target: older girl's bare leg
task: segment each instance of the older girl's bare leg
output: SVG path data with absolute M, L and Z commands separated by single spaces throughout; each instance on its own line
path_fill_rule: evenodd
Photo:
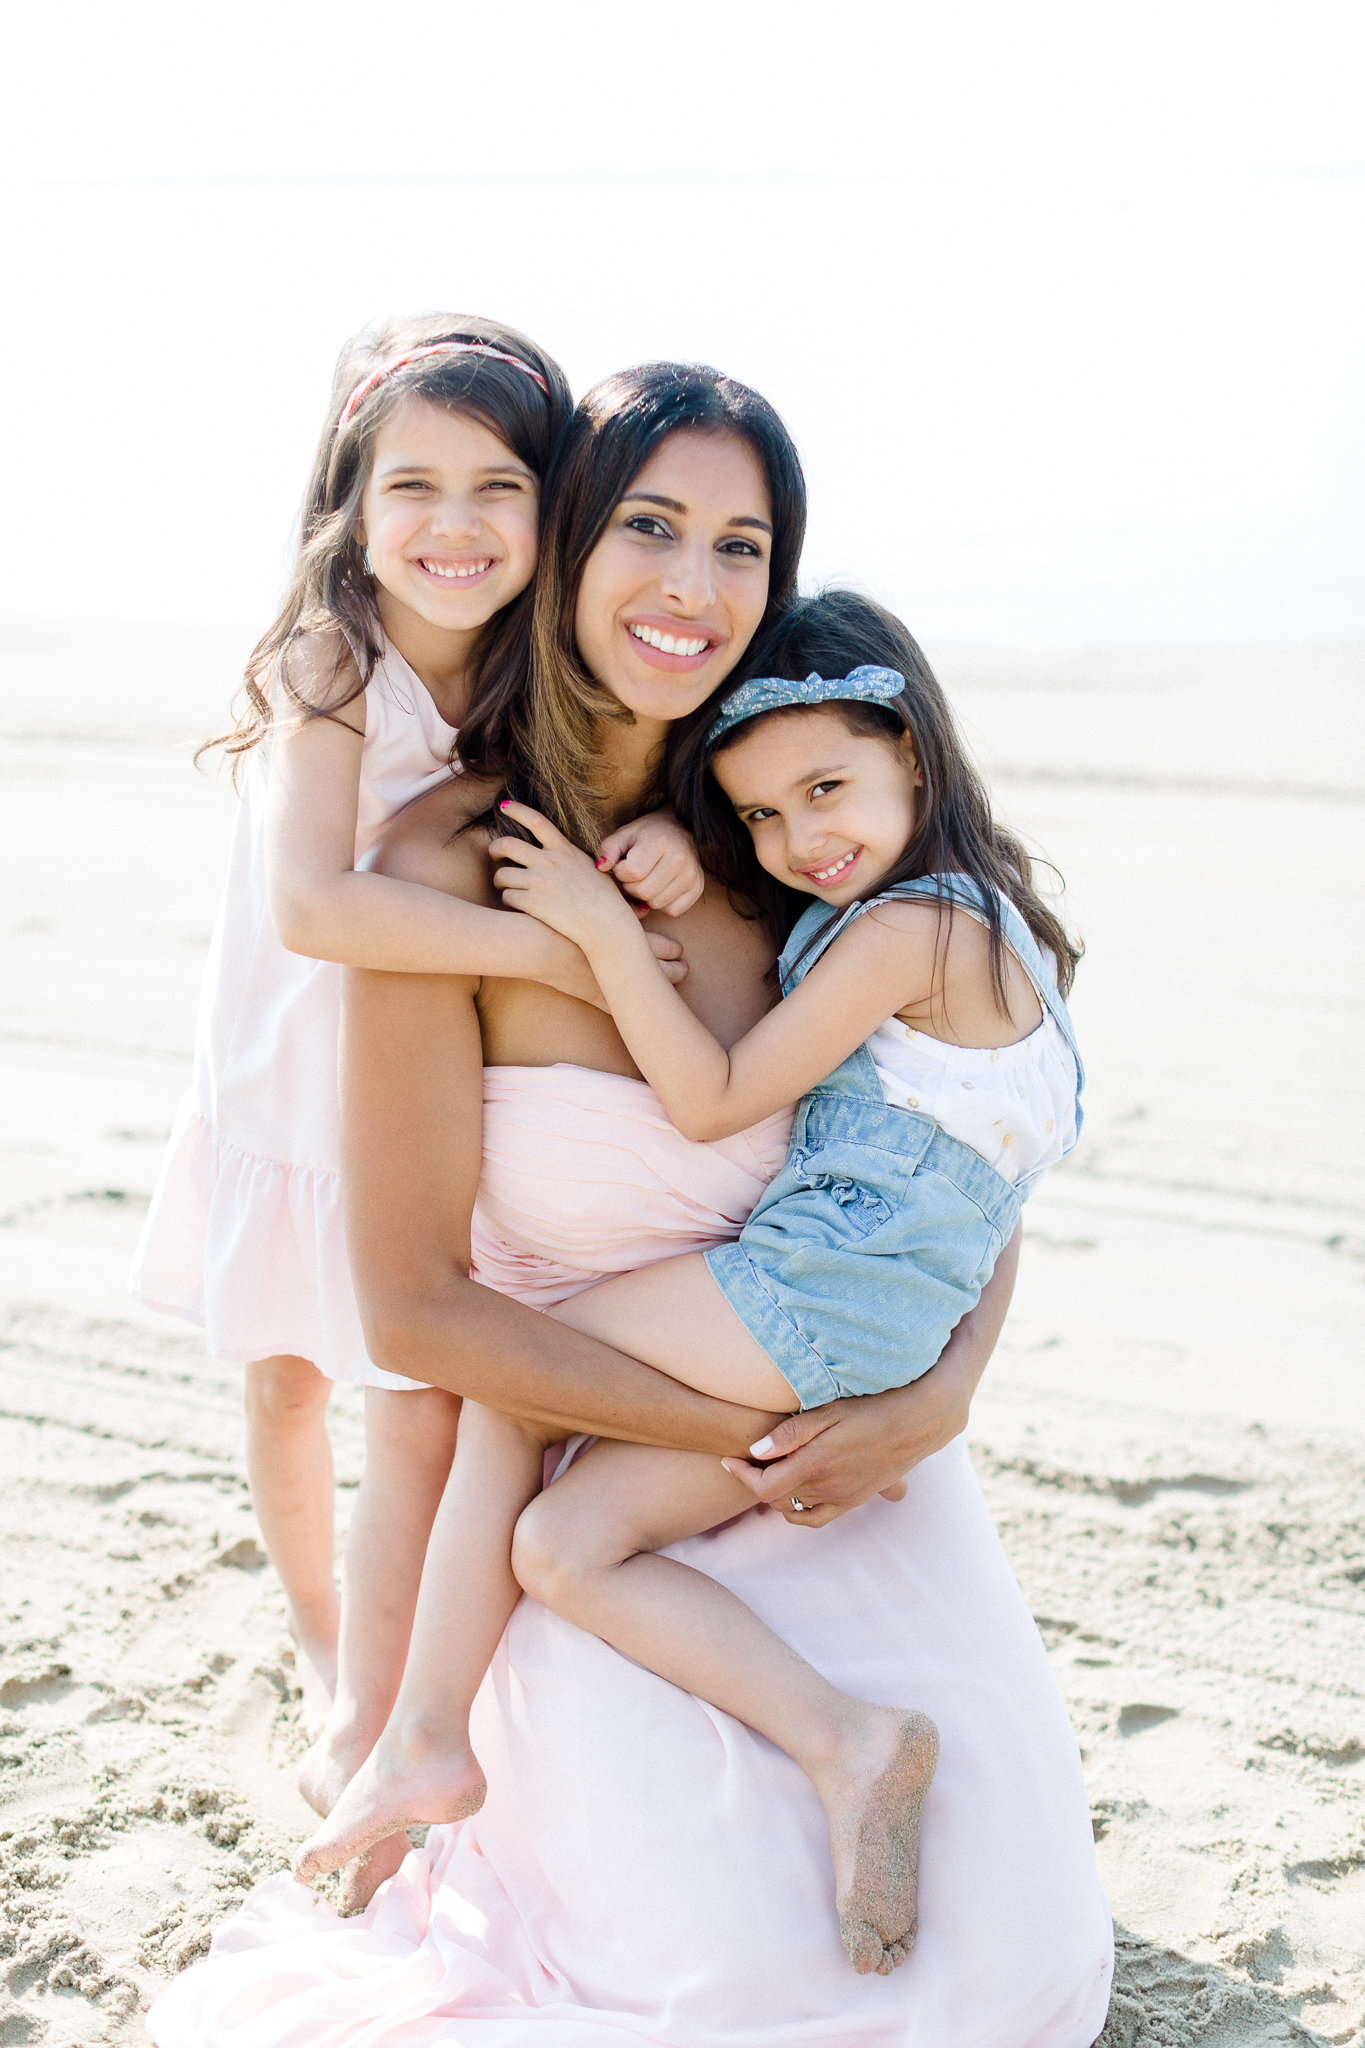
M 511 1538 L 518 1516 L 542 1484 L 544 1437 L 469 1401 L 462 1409 L 454 1462 L 431 1533 L 402 1681 L 382 1734 L 298 1859 L 296 1872 L 303 1881 L 366 1856 L 377 1843 L 419 1822 L 453 1822 L 478 1810 L 486 1791 L 483 1774 L 469 1745 L 468 1712 L 521 1591 L 510 1570 Z M 352 1885 L 350 1903 L 361 1904 L 363 1886 Z
M 299 1774 L 300 1792 L 321 1816 L 329 1812 L 382 1731 L 398 1691 L 409 1642 L 427 1545 L 453 1459 L 460 1400 L 440 1389 L 398 1390 L 367 1388 L 365 1400 L 365 1466 L 348 1533 L 344 1561 L 335 1696 L 324 1729 L 303 1760 Z
M 333 1383 L 309 1361 L 289 1354 L 248 1362 L 244 1374 L 247 1468 L 252 1501 L 268 1555 L 280 1578 L 287 1601 L 306 1726 L 314 1733 L 328 1712 L 336 1677 L 338 1603 L 334 1572 L 334 1472 L 325 1414 Z

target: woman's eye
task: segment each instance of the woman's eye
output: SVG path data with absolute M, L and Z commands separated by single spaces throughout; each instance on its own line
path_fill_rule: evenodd
M 727 540 L 721 544 L 720 551 L 727 554 L 753 558 L 761 558 L 761 550 L 751 542 L 737 538 Z
M 818 797 L 830 793 L 841 786 L 839 780 L 829 780 L 812 785 L 811 796 Z
M 745 822 L 750 826 L 769 820 L 776 815 L 775 809 L 771 807 L 761 807 L 745 813 Z
M 520 491 L 523 487 L 519 481 L 514 479 L 491 479 L 487 488 L 494 491 Z
M 391 487 L 395 490 L 408 492 L 425 491 L 430 487 L 423 479 L 405 479 L 397 482 Z
M 653 537 L 670 537 L 670 530 L 665 522 L 652 515 L 631 515 L 625 522 L 627 529 Z

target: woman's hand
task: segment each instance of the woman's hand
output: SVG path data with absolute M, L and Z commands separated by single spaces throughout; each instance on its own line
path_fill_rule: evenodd
M 706 883 L 693 838 L 669 811 L 650 813 L 611 834 L 600 843 L 598 869 L 612 874 L 616 881 L 646 909 L 672 917 L 681 916 L 701 899 Z
M 533 916 L 588 952 L 593 944 L 621 940 L 629 931 L 633 943 L 640 943 L 637 917 L 599 860 L 597 864 L 532 808 L 510 800 L 500 803 L 499 810 L 534 834 L 539 845 L 511 837 L 492 840 L 488 853 L 501 864 L 492 878 L 503 896 L 504 906 Z
M 971 1400 L 1004 1323 L 1016 1276 L 1020 1241 L 1018 1229 L 1003 1250 L 975 1308 L 958 1325 L 935 1366 L 909 1385 L 872 1396 L 842 1400 L 788 1417 L 750 1449 L 755 1462 L 726 1458 L 725 1467 L 761 1502 L 777 1507 L 791 1524 L 817 1529 L 880 1493 L 891 1499 L 903 1498 L 905 1474 L 961 1434 L 968 1421 Z M 792 1507 L 793 1497 L 804 1504 L 803 1511 Z
M 725 1459 L 726 1468 L 761 1501 L 776 1507 L 791 1524 L 817 1529 L 881 1493 L 891 1500 L 905 1496 L 904 1474 L 959 1435 L 967 1424 L 971 1394 L 951 1372 L 941 1378 L 937 1366 L 909 1387 L 858 1399 L 847 1399 L 788 1417 L 753 1449 L 763 1463 Z M 807 1503 L 804 1512 L 792 1507 L 793 1497 Z

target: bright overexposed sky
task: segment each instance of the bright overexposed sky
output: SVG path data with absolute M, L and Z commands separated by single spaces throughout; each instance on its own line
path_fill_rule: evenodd
M 577 390 L 618 365 L 660 354 L 704 359 L 758 384 L 788 418 L 810 472 L 813 514 L 806 580 L 846 577 L 892 601 L 926 639 L 1040 644 L 1323 639 L 1365 633 L 1365 160 L 1362 16 L 1353 4 L 1165 4 L 806 4 L 664 7 L 610 0 L 385 10 L 347 0 L 236 0 L 231 8 L 79 4 L 23 13 L 11 35 L 5 136 L 7 481 L 0 518 L 0 615 L 262 625 L 271 612 L 338 345 L 351 329 L 386 311 L 489 311 L 531 332 L 561 358 Z

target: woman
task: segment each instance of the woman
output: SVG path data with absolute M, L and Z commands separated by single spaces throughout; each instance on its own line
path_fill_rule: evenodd
M 481 1696 L 474 1738 L 490 1784 L 475 1820 L 429 1836 L 360 1924 L 345 1925 L 283 1877 L 262 1886 L 211 1959 L 175 1984 L 151 2016 L 160 2048 L 230 2042 L 324 2044 L 357 2038 L 475 2048 L 632 2048 L 630 2044 L 932 2042 L 935 2048 L 1087 2048 L 1104 2023 L 1110 1946 L 1074 1743 L 1037 1637 L 1000 1551 L 959 1441 L 948 1446 L 1001 1321 L 1013 1267 L 1009 1258 L 936 1369 L 914 1387 L 796 1419 L 771 1432 L 785 1458 L 749 1477 L 754 1492 L 789 1504 L 675 1547 L 736 1592 L 835 1682 L 869 1699 L 920 1702 L 943 1731 L 942 1761 L 924 1813 L 919 1944 L 891 1979 L 853 1976 L 834 1930 L 821 1809 L 795 1765 L 746 1730 L 523 1601 Z M 490 1061 L 489 1170 L 475 1223 L 476 1268 L 515 1286 L 518 1261 L 571 1266 L 553 1212 L 607 1199 L 588 1171 L 570 1200 L 498 1150 L 507 1075 L 529 1076 L 520 1102 L 568 1085 L 596 1107 L 599 1083 L 639 1085 L 611 1025 L 588 1007 L 525 985 L 357 976 L 347 1022 L 348 1163 L 356 1273 L 373 1356 L 392 1369 L 549 1424 L 741 1457 L 771 1421 L 705 1398 L 469 1280 L 465 1267 L 479 1161 L 480 1062 Z M 510 717 L 511 786 L 585 836 L 649 791 L 669 725 L 713 695 L 793 576 L 800 535 L 799 476 L 777 440 L 719 379 L 656 370 L 612 380 L 584 401 L 549 501 L 530 711 Z M 688 1000 L 728 1043 L 768 1006 L 768 948 L 713 889 L 679 926 L 689 962 Z M 493 901 L 474 833 L 449 839 L 480 799 L 469 791 L 414 807 L 386 848 L 388 870 Z M 523 1223 L 500 1198 L 521 1172 Z M 904 1499 L 874 1500 L 915 1464 Z M 811 1545 L 792 1533 L 843 1518 Z M 585 1162 L 598 1125 L 583 1122 Z

